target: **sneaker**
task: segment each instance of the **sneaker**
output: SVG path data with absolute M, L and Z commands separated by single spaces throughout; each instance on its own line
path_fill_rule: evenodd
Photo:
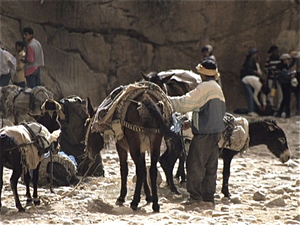
M 281 117 L 281 113 L 277 112 L 273 114 L 275 115 L 273 116 L 280 118 Z
M 191 205 L 197 203 L 197 204 L 201 202 L 201 200 L 199 200 L 189 197 L 185 202 L 181 203 L 181 204 L 186 206 Z
M 249 111 L 248 116 L 260 116 L 255 112 L 250 112 Z
M 210 209 L 214 209 L 215 207 L 214 203 L 212 202 L 201 201 L 199 204 L 200 207 L 203 208 Z

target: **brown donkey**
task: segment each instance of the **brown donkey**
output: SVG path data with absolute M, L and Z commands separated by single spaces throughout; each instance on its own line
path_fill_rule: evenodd
M 136 210 L 140 201 L 141 188 L 143 184 L 146 196 L 146 200 L 153 203 L 152 207 L 155 212 L 159 212 L 156 177 L 157 179 L 157 163 L 159 159 L 161 142 L 163 136 L 168 137 L 174 135 L 169 129 L 171 118 L 171 110 L 165 110 L 167 101 L 162 92 L 157 85 L 144 82 L 145 88 L 137 95 L 129 95 L 125 100 L 121 100 L 117 105 L 123 105 L 118 109 L 126 110 L 123 117 L 118 116 L 118 110 L 114 111 L 112 116 L 112 120 L 118 119 L 122 126 L 123 138 L 119 138 L 116 142 L 116 146 L 120 161 L 121 181 L 121 188 L 120 195 L 117 200 L 116 205 L 122 205 L 125 201 L 125 197 L 127 193 L 127 182 L 128 168 L 127 157 L 129 152 L 136 166 L 136 171 L 137 181 L 133 199 L 131 203 L 131 209 Z M 93 127 L 95 122 L 101 113 L 96 114 L 88 98 L 88 110 L 91 118 L 86 139 L 86 151 L 91 159 L 95 158 L 104 145 L 104 137 L 98 132 L 93 132 Z M 146 173 L 145 151 L 149 150 L 151 157 L 150 176 L 152 197 L 146 179 Z M 108 98 L 112 98 L 113 92 L 103 103 L 106 102 Z M 127 107 L 122 106 L 127 104 Z M 101 106 L 100 104 L 98 111 Z

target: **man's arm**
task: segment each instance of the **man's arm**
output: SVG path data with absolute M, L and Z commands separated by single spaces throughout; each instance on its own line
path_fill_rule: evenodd
M 34 54 L 33 49 L 29 46 L 28 45 L 25 58 L 21 61 L 24 63 L 33 63 L 34 61 Z

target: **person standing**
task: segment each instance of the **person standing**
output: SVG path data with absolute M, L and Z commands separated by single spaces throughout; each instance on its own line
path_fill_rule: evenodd
M 265 73 L 267 76 L 267 80 L 269 88 L 274 90 L 277 92 L 271 92 L 268 96 L 268 101 L 270 102 L 271 106 L 277 110 L 279 109 L 281 101 L 282 101 L 282 92 L 281 87 L 277 79 L 278 72 L 278 65 L 279 65 L 281 61 L 279 57 L 278 50 L 278 46 L 274 45 L 270 47 L 268 51 L 269 57 L 266 59 L 264 69 Z M 277 93 L 277 106 L 274 105 L 274 98 Z
M 3 87 L 8 85 L 11 78 L 11 75 L 15 74 L 16 70 L 16 58 L 10 53 L 2 48 L 0 48 L 0 86 Z
M 26 54 L 24 50 L 24 42 L 22 41 L 17 41 L 15 44 L 16 56 L 17 64 L 16 68 L 16 72 L 14 76 L 12 78 L 13 84 L 19 86 L 25 89 L 26 81 L 24 73 L 24 64 L 22 61 Z
M 34 33 L 32 28 L 30 27 L 25 27 L 23 30 L 23 37 L 26 44 L 27 49 L 26 50 L 26 56 L 24 60 L 21 61 L 25 63 L 24 70 L 24 72 L 28 87 L 33 88 L 41 85 L 41 81 L 40 68 L 42 66 L 44 66 L 44 57 L 42 47 L 41 45 L 33 36 Z
M 215 63 L 217 68 L 218 68 L 217 66 L 217 62 L 215 56 L 213 54 L 213 47 L 210 45 L 208 44 L 204 46 L 201 50 L 202 56 L 202 60 L 200 61 L 207 60 L 213 60 Z M 221 76 L 219 76 L 217 80 L 217 81 L 221 88 L 222 88 Z
M 289 54 L 285 53 L 280 56 L 281 63 L 278 66 L 279 71 L 278 76 L 278 80 L 281 86 L 282 91 L 283 95 L 283 99 L 280 105 L 280 107 L 278 111 L 275 115 L 277 117 L 281 117 L 281 116 L 284 110 L 286 114 L 286 118 L 290 118 L 290 110 L 291 90 L 292 86 L 291 85 L 291 80 L 296 77 L 296 70 L 295 72 L 291 71 L 287 71 L 290 69 L 291 65 L 291 57 Z
M 198 64 L 196 68 L 202 79 L 202 82 L 194 89 L 183 96 L 169 97 L 171 103 L 174 111 L 181 113 L 192 111 L 193 113 L 191 124 L 192 130 L 194 136 L 191 143 L 186 163 L 187 167 L 187 190 L 191 195 L 185 204 L 191 204 L 195 202 L 207 204 L 207 206 L 214 206 L 214 194 L 216 190 L 216 184 L 219 150 L 218 143 L 222 133 L 225 129 L 223 118 L 225 115 L 225 98 L 221 88 L 216 81 L 218 79 L 219 75 L 217 67 L 214 61 L 210 60 L 205 60 Z

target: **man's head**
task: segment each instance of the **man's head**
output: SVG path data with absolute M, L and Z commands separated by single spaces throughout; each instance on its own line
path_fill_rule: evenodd
M 33 36 L 34 33 L 32 28 L 30 27 L 25 27 L 23 30 L 23 37 L 27 42 L 31 40 L 32 40 Z
M 251 48 L 249 51 L 249 55 L 253 57 L 256 57 L 258 52 L 259 51 L 255 48 Z
M 209 55 L 209 49 L 207 47 L 203 47 L 201 50 L 202 56 L 204 58 L 208 57 Z
M 287 53 L 282 54 L 280 57 L 280 61 L 281 59 L 283 63 L 288 65 L 289 63 L 290 65 L 291 60 L 291 56 Z
M 17 41 L 15 44 L 15 48 L 17 52 L 21 52 L 24 48 L 24 42 L 22 41 Z
M 201 76 L 202 80 L 208 80 L 212 78 L 214 78 L 216 81 L 219 77 L 219 75 L 218 70 L 216 64 L 213 60 L 207 59 L 208 60 L 204 60 L 199 64 L 198 64 L 196 68 L 198 72 Z
M 277 55 L 278 55 L 278 47 L 275 45 L 274 45 L 270 47 L 268 51 L 268 54 Z

